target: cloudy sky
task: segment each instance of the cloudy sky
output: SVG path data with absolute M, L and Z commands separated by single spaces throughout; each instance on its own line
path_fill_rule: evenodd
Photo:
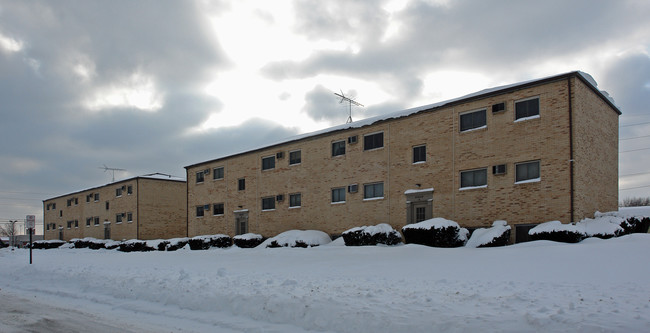
M 108 183 L 112 175 L 99 168 L 104 165 L 128 170 L 115 173 L 116 180 L 157 171 L 184 177 L 184 166 L 251 148 L 286 137 L 345 123 L 348 111 L 332 93 L 342 91 L 366 106 L 353 109 L 353 120 L 453 98 L 482 89 L 575 70 L 587 71 L 598 81 L 600 89 L 608 91 L 624 114 L 620 117 L 620 198 L 650 195 L 650 1 L 549 0 L 543 1 L 467 1 L 463 0 L 315 1 L 22 1 L 0 0 L 0 222 L 34 213 L 42 223 L 42 199 Z

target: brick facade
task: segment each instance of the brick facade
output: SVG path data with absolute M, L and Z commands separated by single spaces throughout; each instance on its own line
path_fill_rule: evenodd
M 149 239 L 183 237 L 187 235 L 186 190 L 186 181 L 163 179 L 150 177 L 137 177 L 94 188 L 44 200 L 44 240 L 55 239 L 69 240 L 75 238 L 91 237 L 101 239 L 107 238 L 116 240 L 131 239 Z
M 356 226 L 384 223 L 400 228 L 417 217 L 442 217 L 456 221 L 465 227 L 486 227 L 499 218 L 512 225 L 540 223 L 551 220 L 571 221 L 590 216 L 597 210 L 604 211 L 617 209 L 618 119 L 620 111 L 589 83 L 582 73 L 573 72 L 544 79 L 513 85 L 422 109 L 410 115 L 387 116 L 360 126 L 353 123 L 278 144 L 186 167 L 188 200 L 188 236 L 221 233 L 232 235 L 247 231 L 269 236 L 291 229 L 316 229 L 335 235 Z M 486 169 L 487 186 L 461 188 L 461 172 Z M 516 120 L 515 103 L 538 99 L 539 111 L 537 116 Z M 461 131 L 460 117 L 485 109 L 485 126 Z M 539 166 L 539 178 L 520 182 L 515 181 L 517 164 Z M 364 186 L 382 182 L 383 196 L 364 200 Z M 365 137 L 382 132 L 383 147 L 364 150 Z M 345 154 L 332 157 L 332 143 L 344 140 Z M 345 201 L 332 203 L 332 191 L 336 188 L 345 188 Z M 414 147 L 426 147 L 425 161 L 413 162 Z M 262 159 L 272 156 L 276 166 L 262 171 Z M 300 163 L 290 165 L 290 153 L 299 150 L 301 157 Z M 291 195 L 300 193 L 300 207 L 289 207 Z M 263 210 L 263 198 L 273 198 L 274 208 Z M 236 221 L 247 215 L 247 228 L 238 229 Z M 493 174 L 493 166 L 505 165 L 505 173 Z M 215 168 L 223 168 L 223 178 L 214 179 Z M 492 111 L 492 105 L 504 103 L 505 109 Z M 238 190 L 239 179 L 245 179 L 245 190 Z M 348 192 L 348 186 L 358 184 L 358 192 Z M 199 205 L 204 211 L 203 216 L 196 216 Z M 203 181 L 197 181 L 197 173 L 203 173 Z M 356 136 L 356 143 L 347 140 Z M 574 163 L 573 178 L 570 163 Z

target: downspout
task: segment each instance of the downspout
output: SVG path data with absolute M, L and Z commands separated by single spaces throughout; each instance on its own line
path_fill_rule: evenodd
M 575 160 L 574 162 L 573 133 L 572 106 L 572 98 L 571 79 L 570 76 L 567 80 L 568 94 L 569 101 L 568 102 L 569 124 L 569 138 L 570 160 L 569 159 L 570 166 L 570 223 L 574 221 L 574 166 Z
M 139 226 L 141 222 L 140 213 L 139 215 L 140 206 L 140 202 L 139 198 L 140 198 L 139 178 L 136 178 L 136 193 L 137 191 L 136 198 L 136 214 L 137 218 L 136 229 L 136 239 L 140 239 L 139 234 Z
M 189 237 L 189 216 L 191 209 L 190 211 L 189 204 L 189 170 L 190 169 L 186 168 L 186 215 L 185 213 L 186 219 L 186 237 Z

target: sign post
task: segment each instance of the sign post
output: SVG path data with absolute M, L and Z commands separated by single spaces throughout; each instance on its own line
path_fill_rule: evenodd
M 34 231 L 35 227 L 35 215 L 27 215 L 26 218 L 26 226 L 28 230 L 29 234 L 30 252 L 30 264 L 32 264 L 32 250 L 33 246 L 32 241 L 32 235 Z

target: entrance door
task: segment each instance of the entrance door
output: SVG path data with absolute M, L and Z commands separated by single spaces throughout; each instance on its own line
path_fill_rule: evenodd
M 418 189 L 408 190 L 405 192 L 406 196 L 407 209 L 406 210 L 407 219 L 406 221 L 408 224 L 421 222 L 432 218 L 433 212 L 433 188 L 426 189 Z
M 59 240 L 63 240 L 63 229 L 61 228 L 59 228 Z
M 243 234 L 248 233 L 248 211 L 237 211 L 239 212 L 235 212 L 236 234 L 239 235 Z
M 110 224 L 106 223 L 108 224 L 104 224 L 104 239 L 109 239 L 111 238 L 110 233 Z
M 426 210 L 427 212 L 427 205 L 425 204 L 420 204 L 412 206 L 414 210 L 413 214 L 414 218 L 414 223 L 417 223 L 423 221 L 427 219 Z

